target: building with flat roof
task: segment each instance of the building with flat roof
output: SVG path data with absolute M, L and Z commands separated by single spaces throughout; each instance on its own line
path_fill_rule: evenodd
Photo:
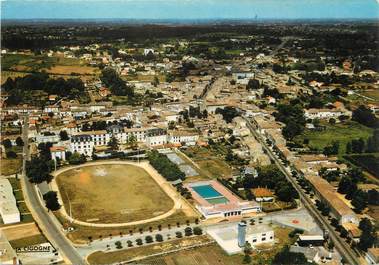
M 4 224 L 7 224 L 20 222 L 20 213 L 18 209 L 16 204 L 16 200 L 14 196 L 12 187 L 8 179 L 0 179 L 0 213 Z
M 239 239 L 239 232 L 238 234 L 239 226 L 234 223 L 223 226 L 216 226 L 207 228 L 207 232 L 224 250 L 226 252 L 230 255 L 238 253 L 243 252 L 243 246 L 239 246 L 238 237 Z M 262 224 L 258 225 L 250 226 L 246 226 L 245 237 L 244 236 L 245 242 L 249 242 L 253 248 L 254 247 L 260 244 L 269 243 L 274 243 L 275 239 L 274 235 L 274 231 L 272 227 L 268 225 Z
M 241 199 L 235 195 L 220 183 L 214 179 L 209 181 L 202 181 L 186 184 L 185 187 L 189 189 L 195 201 L 195 207 L 202 213 L 205 218 L 223 218 L 227 217 L 240 216 L 244 214 L 255 212 L 261 212 L 261 207 L 257 202 L 253 201 L 246 201 Z

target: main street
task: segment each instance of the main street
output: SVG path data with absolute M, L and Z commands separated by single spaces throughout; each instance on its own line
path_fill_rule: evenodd
M 67 264 L 84 265 L 86 263 L 79 254 L 76 249 L 72 246 L 70 242 L 65 236 L 58 225 L 51 219 L 45 207 L 41 203 L 36 190 L 34 184 L 30 183 L 26 176 L 26 161 L 30 159 L 30 154 L 28 136 L 28 116 L 25 114 L 23 122 L 23 128 L 22 135 L 24 143 L 23 152 L 23 163 L 21 180 L 21 184 L 25 200 L 26 203 L 33 216 L 33 217 L 44 234 L 51 243 L 63 257 Z
M 301 201 L 305 207 L 321 226 L 324 229 L 328 230 L 330 237 L 334 243 L 336 248 L 349 264 L 360 264 L 358 258 L 353 251 L 347 244 L 344 240 L 339 237 L 334 229 L 330 224 L 326 218 L 320 214 L 311 200 L 305 193 L 302 189 L 283 165 L 283 164 L 268 146 L 263 137 L 260 135 L 247 117 L 243 116 L 243 117 L 246 122 L 248 127 L 251 132 L 261 144 L 267 154 L 275 163 L 282 173 L 286 176 L 287 180 L 291 183 L 298 192 Z

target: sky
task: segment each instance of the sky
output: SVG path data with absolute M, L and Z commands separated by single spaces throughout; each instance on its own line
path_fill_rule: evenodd
M 1 19 L 94 19 L 98 18 L 109 19 L 115 18 L 128 19 L 252 19 L 256 17 L 260 19 L 332 19 L 379 18 L 379 0 L 104 0 L 7 0 L 1 0 Z

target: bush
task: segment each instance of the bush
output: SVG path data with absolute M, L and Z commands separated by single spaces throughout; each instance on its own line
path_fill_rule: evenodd
M 7 151 L 6 153 L 6 157 L 12 159 L 17 158 L 17 154 L 13 151 Z
M 202 229 L 199 227 L 194 227 L 193 229 L 193 233 L 196 235 L 202 235 L 203 233 Z
M 156 234 L 155 239 L 157 242 L 162 242 L 163 240 L 163 236 L 160 234 Z
M 115 244 L 117 249 L 122 249 L 122 243 L 120 241 L 116 241 Z
M 146 243 L 152 243 L 153 241 L 153 240 L 152 236 L 146 236 L 145 239 Z
M 140 239 L 136 239 L 137 246 L 138 245 L 140 245 L 138 246 L 143 245 L 143 243 L 142 239 L 138 238 Z
M 132 247 L 133 246 L 133 242 L 130 240 L 128 240 L 127 243 L 128 247 Z
M 169 181 L 174 181 L 178 179 L 183 179 L 185 178 L 185 174 L 181 171 L 177 165 L 169 160 L 166 155 L 161 154 L 155 150 L 152 150 L 148 155 L 148 159 L 151 165 L 164 177 Z
M 182 236 L 182 232 L 178 231 L 177 233 L 176 231 L 176 237 L 178 238 L 182 238 L 183 234 Z
M 185 228 L 184 232 L 185 230 L 185 236 L 192 236 L 193 234 L 192 228 L 190 227 L 186 227 L 188 228 Z

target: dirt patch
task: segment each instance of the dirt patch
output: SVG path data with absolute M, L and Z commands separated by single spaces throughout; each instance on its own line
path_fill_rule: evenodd
M 40 235 L 40 232 L 38 228 L 35 223 L 29 223 L 25 224 L 20 224 L 7 227 L 3 227 L 2 230 L 9 241 L 11 241 L 21 239 L 27 237 L 33 236 Z

